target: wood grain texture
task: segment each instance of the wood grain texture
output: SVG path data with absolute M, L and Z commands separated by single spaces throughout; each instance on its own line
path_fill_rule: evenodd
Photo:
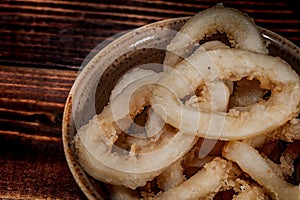
M 27 134 L 35 133 L 42 136 L 56 137 L 61 138 L 61 119 L 65 101 L 68 93 L 78 73 L 74 71 L 68 71 L 49 69 L 30 68 L 6 67 L 2 66 L 0 69 L 0 131 L 8 130 L 9 131 L 15 131 Z
M 0 141 L 1 145 L 0 150 L 0 199 L 51 199 L 83 199 L 84 197 L 75 182 L 66 164 L 60 139 L 56 138 L 35 136 L 36 137 L 28 137 L 25 135 L 18 133 L 14 133 L 8 134 L 8 131 L 4 134 L 0 134 Z
M 68 71 L 49 69 L 10 67 L 1 66 L 0 69 L 0 199 L 84 199 L 84 196 L 76 184 L 70 172 L 64 157 L 61 136 L 61 122 L 64 105 L 67 95 L 77 75 L 76 71 Z
M 0 199 L 85 199 L 70 173 L 64 156 L 61 137 L 61 131 L 62 115 L 67 95 L 77 75 L 77 71 L 84 59 L 94 47 L 108 38 L 123 31 L 130 30 L 160 20 L 177 17 L 190 16 L 219 2 L 218 0 L 181 1 L 169 0 L 164 1 L 156 0 L 149 1 L 139 0 L 123 0 L 101 1 L 97 2 L 93 1 L 43 0 L 1 0 L 0 5 Z M 271 30 L 287 38 L 300 46 L 300 29 L 299 4 L 297 0 L 256 1 L 237 0 L 224 0 L 224 5 L 242 10 L 255 20 L 258 25 Z
M 188 1 L 179 2 L 170 0 L 164 1 L 155 0 L 153 1 L 133 0 L 125 1 L 101 1 L 98 3 L 91 2 L 50 0 L 43 1 L 29 0 L 12 0 L 14 1 L 3 0 L 0 4 L 0 41 L 2 50 L 0 53 L 0 63 L 6 64 L 33 65 L 40 67 L 69 68 L 78 68 L 87 54 L 98 44 L 107 38 L 121 32 L 136 28 L 146 24 L 160 20 L 177 17 L 190 16 L 219 2 L 218 0 Z M 269 0 L 265 1 L 242 1 L 226 0 L 222 2 L 227 6 L 239 9 L 249 14 L 250 17 L 254 18 L 258 25 L 276 32 L 296 43 L 299 45 L 300 35 L 300 22 L 298 6 L 296 0 L 284 1 L 280 0 L 274 1 Z

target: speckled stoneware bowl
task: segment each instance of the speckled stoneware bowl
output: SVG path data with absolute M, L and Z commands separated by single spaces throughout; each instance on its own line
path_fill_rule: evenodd
M 120 77 L 127 71 L 137 66 L 149 63 L 162 63 L 164 56 L 164 49 L 174 35 L 170 34 L 167 38 L 163 34 L 157 35 L 157 29 L 165 28 L 170 29 L 177 30 L 190 18 L 186 17 L 166 20 L 151 24 L 129 32 L 115 40 L 93 56 L 86 64 L 76 80 L 68 96 L 64 112 L 62 129 L 63 137 L 63 142 L 66 159 L 70 169 L 77 183 L 88 199 L 110 199 L 104 184 L 90 177 L 81 167 L 76 158 L 73 142 L 72 142 L 77 129 L 91 118 L 93 113 L 99 113 L 108 101 L 110 93 L 112 89 Z M 279 56 L 285 60 L 300 74 L 300 51 L 298 47 L 286 39 L 270 31 L 260 28 L 262 34 L 265 40 L 271 43 L 269 46 L 271 55 Z

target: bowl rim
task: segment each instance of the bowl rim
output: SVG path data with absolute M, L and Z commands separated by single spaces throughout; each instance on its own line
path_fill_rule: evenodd
M 81 72 L 76 78 L 68 95 L 66 101 L 63 114 L 62 127 L 62 139 L 64 152 L 67 163 L 73 177 L 81 190 L 88 199 L 99 199 L 104 200 L 102 192 L 96 189 L 91 181 L 92 178 L 83 170 L 78 162 L 75 157 L 73 149 L 73 144 L 71 140 L 72 134 L 71 132 L 74 128 L 72 117 L 72 103 L 73 93 L 80 79 L 85 78 L 81 76 L 83 70 L 87 70 L 85 66 Z M 104 50 L 110 48 L 115 44 L 125 39 L 131 35 L 133 35 L 137 32 L 142 30 L 146 28 L 158 27 L 162 27 L 167 24 L 171 24 L 179 20 L 186 21 L 192 17 L 179 17 L 177 18 L 172 18 L 159 21 L 134 29 L 119 37 L 115 40 L 110 43 L 94 55 L 91 59 L 87 64 L 91 68 L 95 67 L 95 61 Z M 265 39 L 269 40 L 278 45 L 283 46 L 292 51 L 299 52 L 300 48 L 296 45 L 287 39 L 276 33 L 264 28 L 258 26 L 259 30 L 260 30 L 262 35 Z

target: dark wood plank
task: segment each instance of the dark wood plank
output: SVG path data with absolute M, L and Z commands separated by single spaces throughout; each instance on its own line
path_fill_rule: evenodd
M 61 137 L 61 122 L 63 110 L 67 95 L 77 75 L 77 71 L 69 71 L 31 68 L 3 67 L 0 67 L 0 131 L 12 131 L 27 134 L 35 134 L 49 136 Z
M 149 23 L 165 19 L 192 15 L 219 2 L 218 0 L 190 1 L 180 2 L 168 0 L 169 1 L 144 1 L 140 0 L 120 1 L 83 2 L 79 1 L 53 1 L 17 0 L 9 1 L 8 0 L 0 2 L 0 42 L 2 50 L 0 52 L 0 63 L 5 64 L 17 64 L 21 66 L 30 66 L 60 68 L 78 68 L 81 64 L 85 57 L 94 47 L 107 38 L 121 32 L 142 26 Z M 276 32 L 299 45 L 300 38 L 299 34 L 300 30 L 299 26 L 300 22 L 298 5 L 293 1 L 270 0 L 262 1 L 240 1 L 226 0 L 222 2 L 227 6 L 236 8 L 248 13 L 250 17 L 254 18 L 258 25 Z
M 28 137 L 19 133 L 4 133 L 0 131 L 0 198 L 3 199 L 7 198 L 12 199 L 84 199 L 84 196 L 76 184 L 69 170 L 64 157 L 61 139 L 54 137 L 42 137 L 38 136 L 32 137 Z
M 81 199 L 85 198 L 71 175 L 64 156 L 61 135 L 61 131 L 62 115 L 65 101 L 68 93 L 77 75 L 77 71 L 70 71 L 30 68 L 6 67 L 2 66 L 0 69 L 0 199 L 7 199 Z

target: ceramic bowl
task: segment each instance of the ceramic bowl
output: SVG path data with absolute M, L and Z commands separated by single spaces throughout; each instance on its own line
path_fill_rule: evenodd
M 110 93 L 112 89 L 120 77 L 127 71 L 133 68 L 149 63 L 162 63 L 165 55 L 164 49 L 174 35 L 172 31 L 167 34 L 157 34 L 157 29 L 168 29 L 177 30 L 190 18 L 186 17 L 166 20 L 154 23 L 126 33 L 109 44 L 100 45 L 96 52 L 90 55 L 84 64 L 84 67 L 75 82 L 68 96 L 65 107 L 63 119 L 62 132 L 63 142 L 66 159 L 73 176 L 79 186 L 88 199 L 108 199 L 108 195 L 104 184 L 90 177 L 81 167 L 76 158 L 73 142 L 72 142 L 77 129 L 91 118 L 93 114 L 99 113 L 108 101 Z M 300 74 L 300 53 L 298 47 L 286 39 L 266 29 L 260 28 L 263 38 L 270 43 L 270 54 L 280 57 L 285 60 Z

